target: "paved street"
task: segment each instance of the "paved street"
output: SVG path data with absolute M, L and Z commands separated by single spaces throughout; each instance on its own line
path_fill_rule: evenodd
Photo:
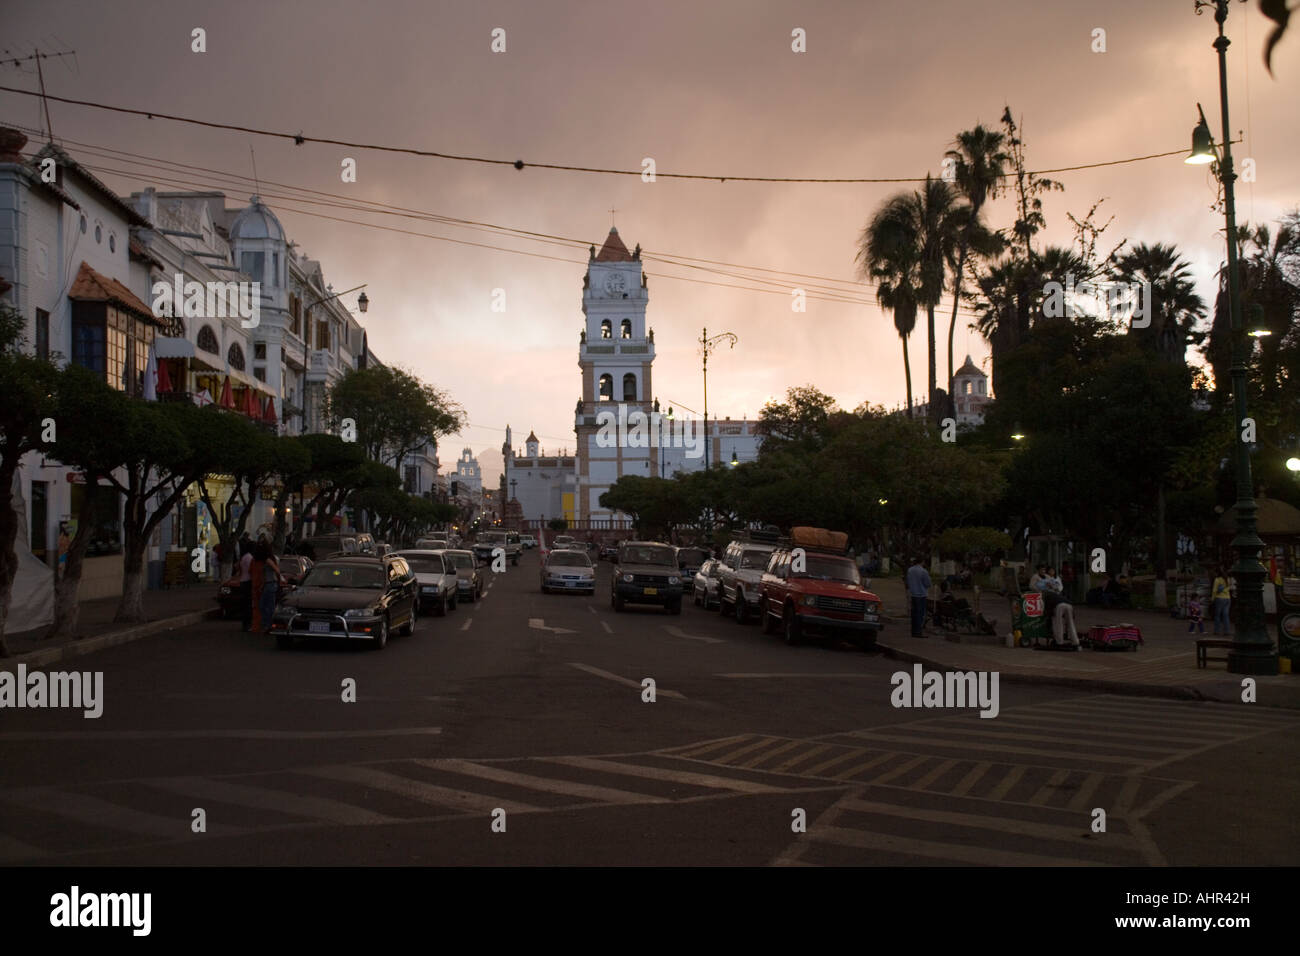
M 608 564 L 601 565 L 595 598 L 539 593 L 535 551 L 517 567 L 492 577 L 483 601 L 419 623 L 413 636 L 393 638 L 383 652 L 332 646 L 279 651 L 230 622 L 212 620 L 59 664 L 58 668 L 104 671 L 104 716 L 88 721 L 78 711 L 6 710 L 0 728 L 0 862 L 11 864 L 476 864 L 930 865 L 935 864 L 1282 864 L 1294 861 L 1298 840 L 1291 795 L 1300 787 L 1300 715 L 1288 710 L 1098 694 L 1026 683 L 1002 683 L 998 717 L 982 720 L 976 711 L 894 709 L 889 675 L 912 666 L 846 647 L 786 646 L 778 638 L 687 604 L 679 617 L 648 608 L 615 615 L 608 603 Z M 1106 833 L 1090 832 L 1095 807 L 1106 811 Z M 195 807 L 206 812 L 206 833 L 190 832 Z M 642 679 L 656 681 L 657 701 L 642 702 Z M 356 681 L 356 703 L 340 700 L 346 679 Z M 806 813 L 807 833 L 792 832 L 793 811 Z

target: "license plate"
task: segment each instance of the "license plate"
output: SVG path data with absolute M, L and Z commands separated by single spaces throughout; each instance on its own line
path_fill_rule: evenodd
M 864 614 L 863 620 L 867 623 L 878 623 L 878 619 L 877 615 L 873 614 Z
M 330 633 L 330 622 L 324 621 L 311 621 L 309 624 L 309 633 Z
M 657 595 L 659 589 L 655 588 L 650 588 L 648 587 L 643 589 L 643 593 L 648 596 Z

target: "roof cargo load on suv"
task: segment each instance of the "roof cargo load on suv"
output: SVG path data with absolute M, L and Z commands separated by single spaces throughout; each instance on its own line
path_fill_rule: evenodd
M 847 550 L 848 542 L 848 537 L 846 533 L 819 528 L 802 526 L 792 528 L 790 534 L 790 540 L 793 546 L 808 550 L 831 551 L 842 554 Z

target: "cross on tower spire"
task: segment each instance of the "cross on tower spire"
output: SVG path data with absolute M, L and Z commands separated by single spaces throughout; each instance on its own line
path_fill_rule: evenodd
M 615 220 L 616 208 L 612 207 L 609 211 L 611 214 L 611 228 L 615 228 Z

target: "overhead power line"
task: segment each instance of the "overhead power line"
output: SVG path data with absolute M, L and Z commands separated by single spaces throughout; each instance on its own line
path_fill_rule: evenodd
M 225 123 L 45 94 L 1 85 L 0 90 L 83 107 L 243 133 L 290 140 L 299 145 L 311 143 L 497 166 L 511 166 L 519 170 L 528 167 L 580 173 L 641 177 L 644 171 L 560 164 L 463 155 L 411 147 L 359 142 L 265 129 L 237 124 Z M 656 171 L 656 178 L 722 182 L 732 181 L 747 182 L 843 184 L 922 183 L 928 177 L 786 177 L 677 173 Z M 1030 176 L 1120 165 L 1185 154 L 1184 148 L 1129 158 L 1030 171 Z M 1008 172 L 1003 178 L 1016 175 Z

